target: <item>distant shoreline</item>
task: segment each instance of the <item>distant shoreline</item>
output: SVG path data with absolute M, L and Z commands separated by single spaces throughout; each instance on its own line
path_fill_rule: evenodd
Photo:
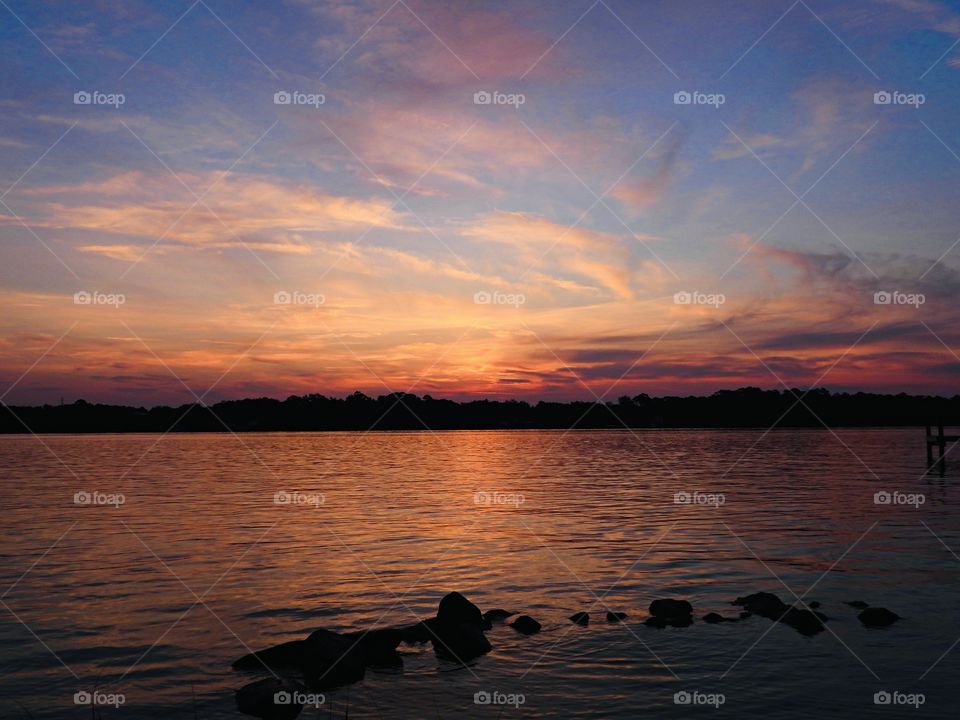
M 779 425 L 773 428 L 760 426 L 724 427 L 699 426 L 671 427 L 640 427 L 552 428 L 503 428 L 379 429 L 368 430 L 348 429 L 318 430 L 223 430 L 117 431 L 86 431 L 0 432 L 0 439 L 21 437 L 29 438 L 35 435 L 52 436 L 152 436 L 168 434 L 184 436 L 191 435 L 229 435 L 234 432 L 252 435 L 260 434 L 264 435 L 355 434 L 443 434 L 483 432 L 539 432 L 562 433 L 589 433 L 616 432 L 629 433 L 639 431 L 694 432 L 711 431 L 735 432 L 748 431 L 762 432 L 799 431 L 820 432 L 832 430 L 907 430 L 922 431 L 923 427 L 915 425 L 881 425 L 863 426 L 855 425 L 813 426 L 791 426 Z
M 373 398 L 358 392 L 340 399 L 318 395 L 292 396 L 283 401 L 267 398 L 222 401 L 212 405 L 189 404 L 176 407 L 160 406 L 152 408 L 87 403 L 81 400 L 65 405 L 7 406 L 0 416 L 0 434 L 113 434 L 183 432 L 288 432 L 504 430 L 741 429 L 850 427 L 858 428 L 922 427 L 928 424 L 960 425 L 960 394 L 949 398 L 932 396 L 831 393 L 823 389 L 783 391 L 742 388 L 701 396 L 654 398 L 644 394 L 603 403 L 586 401 L 550 402 L 472 400 L 460 402 L 406 394 L 391 394 Z

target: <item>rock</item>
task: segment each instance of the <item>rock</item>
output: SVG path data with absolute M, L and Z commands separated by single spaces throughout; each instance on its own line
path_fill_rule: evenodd
M 362 653 L 365 664 L 369 666 L 394 667 L 402 664 L 402 659 L 397 651 L 397 647 L 404 638 L 404 634 L 401 629 L 391 628 L 375 629 L 344 634 L 352 641 L 359 642 L 359 646 Z
M 436 616 L 439 622 L 453 624 L 463 623 L 483 627 L 484 621 L 483 616 L 479 608 L 458 592 L 451 592 L 441 599 Z
M 235 692 L 236 706 L 241 713 L 266 720 L 293 720 L 298 717 L 302 709 L 302 704 L 295 702 L 295 695 L 304 691 L 303 685 L 286 679 L 266 678 L 246 685 Z
M 807 606 L 812 609 L 817 609 L 821 607 L 821 603 L 818 601 L 812 601 L 807 604 Z
M 521 615 L 509 625 L 519 632 L 525 635 L 535 634 L 541 630 L 541 624 L 532 618 L 526 615 Z
M 489 621 L 500 621 L 512 616 L 514 613 L 501 609 L 493 609 L 483 613 L 483 619 Z
M 440 657 L 464 663 L 488 652 L 492 649 L 482 630 L 491 628 L 491 621 L 484 618 L 479 608 L 458 592 L 451 592 L 443 597 L 440 601 L 436 618 L 426 621 L 422 624 L 425 628 L 433 645 L 435 653 Z
M 578 612 L 569 617 L 572 623 L 582 626 L 587 626 L 589 623 L 589 614 L 585 612 Z
M 305 642 L 303 669 L 303 676 L 308 686 L 317 689 L 331 688 L 350 684 L 361 680 L 365 674 L 365 666 L 364 653 L 358 635 L 349 636 L 326 630 L 320 629 L 311 634 Z
M 724 622 L 731 622 L 736 621 L 736 619 L 726 618 L 715 612 L 711 612 L 706 615 L 702 618 L 703 621 L 710 624 L 714 624 Z
M 668 618 L 678 618 L 691 615 L 693 611 L 691 604 L 684 600 L 662 599 L 652 601 L 649 607 L 649 611 L 652 616 Z
M 739 614 L 740 619 L 744 619 L 748 618 L 752 616 L 752 613 L 748 611 L 741 611 Z
M 233 669 L 255 671 L 288 669 L 293 668 L 300 669 L 303 664 L 305 641 L 301 640 L 295 640 L 245 655 L 232 663 Z
M 901 617 L 885 608 L 869 607 L 859 613 L 858 618 L 865 627 L 877 628 L 886 627 L 897 621 Z
M 690 603 L 684 600 L 660 599 L 650 603 L 649 610 L 652 616 L 645 621 L 646 626 L 661 628 L 669 626 L 676 627 L 687 627 L 693 623 L 692 613 L 693 609 Z
M 808 609 L 788 606 L 772 593 L 760 592 L 743 597 L 739 597 L 731 604 L 743 606 L 747 612 L 776 621 L 781 622 L 795 629 L 802 634 L 810 636 L 821 632 L 824 628 L 823 622 L 827 617 Z
M 616 612 L 608 611 L 606 614 L 606 618 L 607 622 L 612 623 L 620 622 L 628 617 L 627 613 L 621 612 Z
M 845 601 L 845 605 L 846 604 L 857 609 L 861 609 L 861 610 L 865 609 L 869 607 L 868 603 L 858 600 L 853 601 Z
M 794 607 L 790 607 L 778 621 L 791 626 L 803 635 L 812 636 L 824 630 L 824 626 L 823 622 L 826 618 L 822 614 L 809 610 Z
M 745 611 L 773 620 L 777 620 L 786 613 L 789 607 L 784 603 L 774 594 L 765 592 L 759 592 L 743 597 L 738 597 L 732 604 L 744 607 Z
M 437 618 L 430 618 L 412 625 L 399 628 L 401 635 L 402 641 L 411 644 L 422 644 L 430 641 L 433 634 L 433 627 L 437 622 Z
M 469 623 L 437 623 L 433 628 L 432 641 L 435 653 L 440 657 L 465 664 L 468 661 L 489 652 L 492 648 L 481 628 Z

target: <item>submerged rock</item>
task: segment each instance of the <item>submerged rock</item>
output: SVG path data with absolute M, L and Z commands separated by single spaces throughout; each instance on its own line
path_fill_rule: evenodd
M 532 618 L 526 615 L 520 615 L 517 619 L 510 623 L 510 626 L 520 633 L 527 635 L 535 634 L 541 630 L 541 624 Z
M 858 614 L 858 618 L 864 626 L 874 628 L 887 627 L 901 618 L 895 613 L 885 608 L 873 607 L 868 607 Z
M 649 610 L 651 617 L 645 621 L 646 626 L 661 628 L 669 626 L 676 627 L 687 627 L 693 623 L 692 613 L 693 609 L 691 604 L 685 600 L 665 599 L 658 599 L 650 603 Z
M 433 627 L 438 620 L 434 617 L 422 621 L 415 624 L 398 628 L 401 634 L 402 642 L 410 644 L 421 644 L 429 642 L 433 634 Z
M 845 601 L 845 605 L 846 604 L 857 609 L 861 609 L 861 610 L 865 609 L 869 607 L 868 603 L 858 600 L 853 601 Z
M 246 685 L 235 692 L 236 706 L 241 713 L 266 720 L 293 720 L 298 717 L 302 709 L 302 704 L 295 702 L 297 694 L 304 691 L 303 685 L 286 679 L 266 678 Z
M 655 617 L 676 618 L 692 615 L 693 610 L 692 606 L 688 601 L 671 599 L 658 599 L 650 603 L 649 610 L 650 614 Z
M 232 663 L 233 669 L 254 671 L 292 669 L 300 669 L 303 664 L 305 645 L 305 640 L 295 640 L 245 655 Z
M 355 636 L 348 636 L 324 629 L 320 629 L 311 634 L 305 642 L 303 668 L 304 681 L 312 688 L 321 689 L 342 686 L 356 682 L 364 678 L 366 665 L 360 639 Z
M 781 622 L 795 629 L 802 634 L 812 636 L 824 630 L 824 622 L 827 618 L 822 614 L 809 609 L 789 606 L 784 603 L 774 593 L 760 592 L 743 597 L 738 597 L 732 604 L 744 607 L 746 612 L 758 615 L 774 621 Z
M 740 618 L 728 618 L 724 617 L 717 613 L 711 612 L 706 615 L 701 619 L 708 624 L 714 624 L 724 622 L 735 622 Z
M 395 667 L 402 664 L 402 659 L 397 650 L 398 645 L 404 640 L 404 634 L 401 629 L 391 628 L 352 632 L 343 635 L 351 640 L 359 643 L 359 647 L 365 664 L 369 666 Z
M 745 611 L 773 620 L 777 620 L 785 614 L 789 607 L 784 603 L 775 594 L 764 592 L 759 592 L 746 596 L 737 598 L 732 604 L 744 607 Z
M 803 635 L 812 636 L 824 630 L 824 620 L 827 618 L 821 614 L 811 610 L 797 608 L 791 607 L 779 621 L 792 627 Z
M 589 623 L 589 614 L 585 612 L 578 612 L 570 616 L 569 620 L 575 624 L 582 626 L 587 626 Z
M 434 625 L 431 640 L 435 652 L 439 657 L 464 663 L 489 652 L 492 647 L 480 627 L 469 623 L 438 623 Z
M 493 609 L 483 613 L 483 619 L 491 622 L 503 620 L 514 615 L 514 613 L 499 608 L 497 609 Z
M 808 603 L 807 602 L 807 606 L 812 609 L 817 609 L 821 607 L 821 603 L 818 601 L 812 601 Z
M 606 618 L 607 622 L 612 623 L 618 622 L 623 620 L 628 617 L 627 613 L 622 612 L 618 612 L 608 611 L 606 614 Z

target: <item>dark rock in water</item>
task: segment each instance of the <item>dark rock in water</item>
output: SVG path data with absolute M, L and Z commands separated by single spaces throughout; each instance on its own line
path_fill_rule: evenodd
M 305 642 L 303 669 L 303 677 L 310 688 L 323 689 L 347 685 L 361 680 L 365 674 L 365 666 L 364 653 L 357 635 L 349 636 L 326 630 L 320 629 L 311 634 Z
M 431 639 L 435 652 L 439 657 L 464 663 L 489 652 L 492 647 L 480 627 L 470 623 L 438 623 L 434 625 Z
M 732 604 L 744 607 L 746 611 L 769 619 L 778 620 L 786 613 L 789 607 L 784 603 L 774 594 L 765 592 L 759 592 L 743 597 L 738 597 Z
M 483 613 L 483 619 L 489 621 L 496 621 L 503 620 L 514 615 L 514 613 L 501 609 L 493 609 Z
M 747 612 L 776 621 L 781 622 L 795 629 L 802 634 L 812 636 L 824 630 L 823 620 L 827 620 L 826 616 L 808 609 L 788 606 L 772 593 L 761 592 L 738 598 L 732 604 L 743 606 Z
M 239 670 L 262 671 L 266 669 L 275 670 L 289 669 L 293 668 L 297 669 L 301 668 L 303 664 L 305 644 L 305 640 L 295 640 L 245 655 L 232 663 L 233 669 Z
M 585 612 L 578 612 L 569 617 L 572 623 L 582 626 L 587 626 L 589 623 L 589 614 Z
M 818 601 L 812 601 L 807 604 L 809 608 L 813 609 L 817 609 L 821 607 L 821 603 Z
M 703 616 L 702 620 L 707 623 L 712 624 L 724 622 L 734 622 L 738 619 L 726 618 L 715 612 L 711 612 L 704 616 Z
M 482 614 L 479 607 L 469 601 L 459 592 L 451 592 L 443 597 L 440 601 L 436 617 L 440 623 L 456 624 L 463 623 L 482 627 L 484 623 Z
M 402 659 L 397 651 L 397 647 L 404 638 L 404 630 L 391 628 L 355 632 L 345 634 L 351 641 L 358 642 L 365 664 L 369 666 L 395 667 L 402 664 Z
M 693 609 L 690 603 L 684 600 L 666 599 L 660 599 L 652 601 L 649 607 L 649 611 L 652 616 L 670 618 L 688 616 L 692 614 Z
M 901 617 L 885 608 L 869 607 L 859 613 L 858 618 L 864 626 L 875 628 L 886 627 L 897 621 Z
M 693 619 L 692 615 L 681 615 L 672 617 L 660 616 L 651 616 L 644 621 L 645 625 L 658 628 L 673 627 L 688 627 L 693 623 Z
M 429 618 L 416 624 L 399 628 L 401 635 L 402 641 L 411 644 L 422 644 L 430 641 L 433 634 L 433 629 L 437 622 L 437 618 Z
M 612 623 L 618 622 L 623 620 L 628 617 L 627 613 L 621 612 L 616 612 L 608 611 L 606 614 L 606 618 L 607 622 Z
M 858 600 L 853 601 L 845 601 L 845 605 L 846 604 L 857 609 L 861 609 L 861 610 L 865 609 L 869 607 L 868 603 Z
M 422 624 L 426 630 L 437 656 L 464 663 L 488 652 L 492 649 L 482 630 L 491 628 L 491 621 L 484 618 L 479 608 L 458 592 L 452 592 L 441 598 L 436 618 L 426 621 Z
M 741 611 L 739 614 L 740 619 L 744 619 L 748 618 L 752 616 L 752 613 L 748 611 Z
M 532 618 L 526 615 L 521 615 L 509 625 L 520 633 L 527 635 L 535 634 L 541 630 L 541 624 Z
M 824 630 L 823 620 L 826 619 L 823 615 L 810 610 L 802 609 L 791 607 L 787 611 L 779 620 L 779 621 L 792 627 L 803 635 L 812 636 Z
M 645 624 L 651 627 L 663 628 L 668 626 L 675 627 L 687 627 L 693 623 L 692 613 L 693 609 L 690 603 L 684 600 L 664 599 L 659 599 L 652 602 L 649 607 L 651 617 L 646 620 Z
M 267 678 L 246 685 L 234 693 L 238 710 L 242 713 L 265 720 L 293 720 L 298 717 L 302 709 L 302 704 L 294 702 L 296 694 L 304 691 L 303 685 L 285 679 Z

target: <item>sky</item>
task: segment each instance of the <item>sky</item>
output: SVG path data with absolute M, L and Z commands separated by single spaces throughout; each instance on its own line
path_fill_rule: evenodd
M 7 405 L 91 401 L 144 405 L 258 396 L 409 392 L 450 398 L 613 399 L 622 395 L 704 394 L 747 385 L 952 395 L 960 392 L 960 124 L 960 3 L 931 0 L 628 2 L 624 0 L 329 0 L 127 2 L 2 0 L 0 9 L 0 397 Z

